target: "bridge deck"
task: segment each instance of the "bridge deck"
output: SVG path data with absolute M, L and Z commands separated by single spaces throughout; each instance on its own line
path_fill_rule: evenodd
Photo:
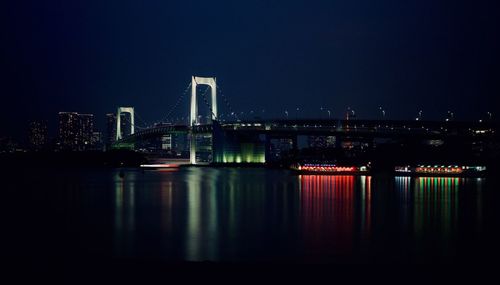
M 394 137 L 410 137 L 439 138 L 451 136 L 477 138 L 494 137 L 498 137 L 498 124 L 491 122 L 457 122 L 453 121 L 447 122 L 427 121 L 373 120 L 275 120 L 271 121 L 255 120 L 254 121 L 228 122 L 224 122 L 220 123 L 221 128 L 226 132 L 242 132 L 250 134 L 289 135 L 319 135 L 373 137 L 379 137 L 383 138 Z M 191 127 L 184 125 L 165 125 L 167 124 L 141 130 L 116 142 L 115 145 L 133 142 L 138 139 L 142 139 L 170 133 L 213 133 L 213 125 L 199 125 Z

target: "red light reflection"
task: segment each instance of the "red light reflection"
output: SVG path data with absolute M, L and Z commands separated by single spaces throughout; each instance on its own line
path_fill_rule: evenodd
M 311 253 L 328 250 L 335 254 L 349 253 L 352 249 L 354 224 L 354 192 L 355 176 L 350 176 L 344 175 L 340 176 L 308 175 L 301 175 L 301 214 L 304 238 L 306 246 Z

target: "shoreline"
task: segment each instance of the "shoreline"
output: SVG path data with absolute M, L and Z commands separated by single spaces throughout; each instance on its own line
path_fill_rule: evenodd
M 49 167 L 106 168 L 121 168 L 125 167 L 141 169 L 140 165 L 150 163 L 147 158 L 146 154 L 130 151 L 112 151 L 108 152 L 96 151 L 91 151 L 87 152 L 30 152 L 8 153 L 0 153 L 0 169 L 8 169 L 23 168 L 27 166 L 44 168 Z M 376 160 L 372 161 L 373 166 L 368 173 L 307 173 L 307 174 L 330 175 L 371 175 L 384 173 L 396 176 L 439 177 L 481 177 L 490 176 L 500 172 L 500 168 L 493 160 L 489 161 L 470 161 L 467 159 L 458 159 L 452 164 L 467 165 L 483 165 L 487 167 L 486 173 L 479 175 L 447 175 L 443 173 L 438 174 L 410 173 L 398 173 L 393 170 L 398 165 L 386 164 L 381 161 Z M 293 171 L 286 162 L 277 162 L 273 163 L 225 163 L 198 164 L 196 165 L 184 164 L 177 166 L 180 168 L 192 167 L 229 168 L 246 168 L 253 169 L 257 168 L 270 169 L 280 169 Z M 179 160 L 178 156 L 170 158 L 163 158 L 166 160 Z M 349 161 L 346 161 L 345 165 L 349 165 Z M 180 158 L 185 161 L 188 158 Z M 353 159 L 352 164 L 357 163 Z

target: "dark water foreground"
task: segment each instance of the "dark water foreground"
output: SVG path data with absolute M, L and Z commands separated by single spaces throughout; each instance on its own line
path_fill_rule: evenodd
M 384 175 L 370 176 L 341 176 L 295 175 L 285 170 L 230 168 L 184 168 L 173 171 L 144 171 L 136 169 L 111 169 L 22 167 L 1 172 L 0 179 L 2 218 L 2 255 L 13 270 L 70 274 L 69 278 L 86 271 L 106 273 L 110 276 L 126 272 L 161 271 L 185 266 L 205 269 L 220 265 L 229 266 L 248 265 L 293 266 L 362 264 L 394 266 L 424 264 L 432 271 L 442 265 L 489 266 L 498 259 L 499 185 L 495 176 L 483 178 L 415 178 Z

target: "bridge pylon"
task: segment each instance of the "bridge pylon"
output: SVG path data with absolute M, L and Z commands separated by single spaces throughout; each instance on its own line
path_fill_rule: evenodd
M 204 77 L 192 76 L 191 90 L 190 119 L 190 126 L 192 127 L 200 124 L 198 117 L 197 94 L 197 85 L 208 85 L 211 90 L 211 109 L 210 107 L 212 121 L 215 121 L 217 118 L 217 92 L 216 77 Z M 196 134 L 191 131 L 190 134 L 190 164 L 197 164 L 196 159 L 196 153 L 197 149 L 196 142 Z
M 210 86 L 211 92 L 211 116 L 212 120 L 217 120 L 217 100 L 216 93 L 217 95 L 216 81 L 216 77 L 204 77 L 192 76 L 191 92 L 190 125 L 192 126 L 197 125 L 200 123 L 198 120 L 197 92 L 197 85 L 206 85 Z
M 117 113 L 116 116 L 116 133 L 115 140 L 117 141 L 122 139 L 121 126 L 121 114 L 124 113 L 129 113 L 131 118 L 130 121 L 130 134 L 134 134 L 134 107 L 118 107 Z

